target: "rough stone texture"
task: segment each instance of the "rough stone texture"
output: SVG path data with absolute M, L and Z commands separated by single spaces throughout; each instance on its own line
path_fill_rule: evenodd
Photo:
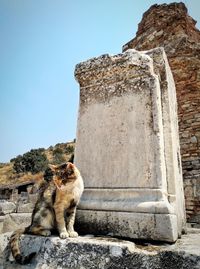
M 8 214 L 3 217 L 5 218 L 0 220 L 1 228 L 0 233 L 3 233 L 19 229 L 19 228 L 23 228 L 29 226 L 31 222 L 31 213 L 11 213 L 13 214 Z
M 170 214 L 159 214 L 131 212 L 117 212 L 109 210 L 110 211 L 104 211 L 82 210 L 78 210 L 77 215 L 77 224 L 76 230 L 82 233 L 88 232 L 94 234 L 109 235 L 121 237 L 130 238 L 149 239 L 166 241 L 171 242 L 177 240 L 177 219 L 176 215 Z
M 0 235 L 3 231 L 3 225 L 5 217 L 6 216 L 0 216 Z
M 33 210 L 35 203 L 35 197 L 32 202 L 26 203 L 18 202 L 16 205 L 15 203 L 1 200 L 0 203 L 0 234 L 3 233 L 15 230 L 19 228 L 26 227 L 30 224 L 31 220 L 31 214 Z
M 36 257 L 32 260 L 30 264 L 23 266 L 16 264 L 11 255 L 8 245 L 9 233 L 0 235 L 0 269 L 9 269 L 13 268 L 18 269 L 54 269 L 52 268 L 65 269 L 69 268 L 78 269 L 88 269 L 92 268 L 107 269 L 120 269 L 124 268 L 129 269 L 177 269 L 195 269 L 200 268 L 200 233 L 184 235 L 181 239 L 177 240 L 176 244 L 170 245 L 166 244 L 134 243 L 129 241 L 119 240 L 114 238 L 92 237 L 89 236 L 72 239 L 62 240 L 57 237 L 53 237 L 23 236 L 21 242 L 21 246 L 24 254 L 28 254 L 31 252 L 36 251 L 37 253 Z
M 158 240 L 175 241 L 181 233 L 185 221 L 184 212 L 184 204 L 177 119 L 176 108 L 176 93 L 173 78 L 163 49 L 159 48 L 145 53 L 131 50 L 125 53 L 113 56 L 105 55 L 87 61 L 76 66 L 75 74 L 80 86 L 80 101 L 78 125 L 75 158 L 75 163 L 79 168 L 84 179 L 85 189 L 79 208 L 77 221 L 87 229 L 105 234 L 109 232 L 115 235 L 133 238 L 141 238 Z
M 11 213 L 16 212 L 16 205 L 12 202 L 7 201 L 3 200 L 0 200 L 0 215 L 5 215 Z
M 38 197 L 38 193 L 32 194 L 28 193 L 21 193 L 21 194 L 14 197 L 13 194 L 16 194 L 16 191 L 13 191 L 10 201 L 2 200 L 0 200 L 0 233 L 3 233 L 7 232 L 12 231 L 19 228 L 26 227 L 30 224 L 31 220 L 31 214 L 34 208 L 36 201 Z
M 24 203 L 26 204 L 20 203 L 17 208 L 17 212 L 20 213 L 32 213 L 33 209 L 34 209 L 35 203 Z
M 148 50 L 156 47 L 163 46 L 167 55 L 174 78 L 177 92 L 178 108 L 179 128 L 182 162 L 187 216 L 188 221 L 200 223 L 200 136 L 200 31 L 195 27 L 196 21 L 191 18 L 187 13 L 187 9 L 183 3 L 171 3 L 173 4 L 154 5 L 144 14 L 142 20 L 139 25 L 137 33 L 135 38 L 123 46 L 123 51 L 132 48 L 139 50 Z

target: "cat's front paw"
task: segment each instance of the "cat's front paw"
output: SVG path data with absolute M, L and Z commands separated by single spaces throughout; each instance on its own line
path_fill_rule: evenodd
M 46 237 L 51 235 L 51 231 L 47 230 L 45 230 L 41 232 L 42 237 L 43 236 L 47 236 Z
M 63 239 L 68 238 L 69 237 L 69 233 L 67 232 L 61 232 L 60 234 L 60 238 Z
M 74 238 L 79 236 L 77 232 L 73 231 L 70 231 L 69 234 L 69 236 Z

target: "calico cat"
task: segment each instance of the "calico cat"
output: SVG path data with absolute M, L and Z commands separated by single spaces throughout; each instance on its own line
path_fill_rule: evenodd
M 57 230 L 59 234 L 60 238 L 75 237 L 79 236 L 74 230 L 74 224 L 76 208 L 84 188 L 82 178 L 79 171 L 71 162 L 56 166 L 50 164 L 44 175 L 44 180 L 40 183 L 39 196 L 32 214 L 32 218 L 31 225 L 23 229 L 18 230 L 13 233 L 10 239 L 10 245 L 13 256 L 18 263 L 25 264 L 29 262 L 36 253 L 32 253 L 24 257 L 21 254 L 19 246 L 19 239 L 22 234 L 30 234 L 35 235 L 50 236 L 53 230 Z

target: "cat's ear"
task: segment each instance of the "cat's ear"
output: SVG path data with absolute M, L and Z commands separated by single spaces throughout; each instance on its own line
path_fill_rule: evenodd
M 74 164 L 70 162 L 67 163 L 67 168 L 69 169 L 73 169 L 74 168 Z
M 54 171 L 56 170 L 57 166 L 52 164 L 50 164 L 48 165 L 51 170 Z

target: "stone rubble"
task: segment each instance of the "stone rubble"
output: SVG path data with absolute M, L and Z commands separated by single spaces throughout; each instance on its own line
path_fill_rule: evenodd
M 0 200 L 0 234 L 3 233 L 12 231 L 18 229 L 19 227 L 23 228 L 28 226 L 29 224 L 30 226 L 31 218 L 31 214 L 33 210 L 35 202 L 24 203 L 20 202 L 21 203 L 16 203 L 4 200 Z

